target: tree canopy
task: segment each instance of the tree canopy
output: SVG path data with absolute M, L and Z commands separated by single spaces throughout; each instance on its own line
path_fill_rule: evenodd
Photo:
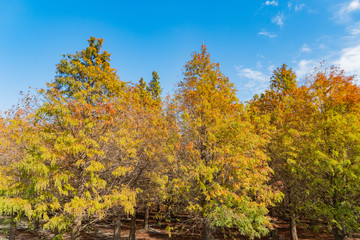
M 1 114 L 0 121 L 0 212 L 10 228 L 10 240 L 16 237 L 16 224 L 23 221 L 34 231 L 44 230 L 54 239 L 79 239 L 82 233 L 94 227 L 100 221 L 106 221 L 114 227 L 113 240 L 120 240 L 122 222 L 130 220 L 129 240 L 136 239 L 136 218 L 144 216 L 144 230 L 150 230 L 149 218 L 166 224 L 169 231 L 176 229 L 177 220 L 187 218 L 186 226 L 196 228 L 203 240 L 211 240 L 217 232 L 235 238 L 242 234 L 252 240 L 269 234 L 276 239 L 276 219 L 289 222 L 291 239 L 298 240 L 297 226 L 330 232 L 338 240 L 342 240 L 360 231 L 360 92 L 354 76 L 348 76 L 337 67 L 319 67 L 304 79 L 298 79 L 295 72 L 284 64 L 274 70 L 267 90 L 244 104 L 239 101 L 235 85 L 220 70 L 220 64 L 212 60 L 205 45 L 200 51 L 193 53 L 190 60 L 185 64 L 183 77 L 172 96 L 163 95 L 159 74 L 154 70 L 148 82 L 146 76 L 136 83 L 122 81 L 117 72 L 111 65 L 110 54 L 102 49 L 103 40 L 90 37 L 87 48 L 73 54 L 65 54 L 57 66 L 54 79 L 34 96 L 24 94 L 18 105 Z

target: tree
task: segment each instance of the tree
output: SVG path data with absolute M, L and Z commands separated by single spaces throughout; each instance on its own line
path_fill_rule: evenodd
M 307 190 L 306 178 L 303 171 L 299 171 L 299 167 L 303 161 L 304 151 L 304 142 L 306 142 L 308 124 L 312 107 L 309 95 L 306 87 L 297 87 L 296 74 L 284 64 L 275 70 L 270 82 L 270 89 L 259 97 L 255 96 L 249 105 L 249 110 L 259 131 L 259 127 L 264 136 L 268 136 L 270 140 L 266 146 L 265 150 L 270 158 L 270 166 L 274 171 L 271 182 L 272 184 L 281 186 L 284 197 L 283 202 L 276 207 L 272 209 L 272 217 L 276 217 L 274 211 L 280 212 L 282 216 L 290 219 L 290 235 L 292 240 L 298 240 L 296 224 L 300 215 L 304 216 L 304 204 Z
M 16 233 L 16 223 L 20 221 L 25 217 L 29 220 L 29 224 L 31 219 L 38 219 L 45 213 L 41 207 L 41 198 L 38 197 L 43 193 L 43 167 L 35 161 L 29 169 L 25 163 L 29 160 L 27 153 L 32 151 L 31 144 L 37 144 L 36 133 L 37 127 L 33 125 L 34 117 L 34 112 L 37 100 L 35 96 L 31 96 L 28 94 L 23 97 L 18 105 L 7 111 L 0 119 L 0 210 L 0 214 L 9 216 L 8 223 L 10 223 L 9 239 L 14 240 Z M 38 177 L 32 177 L 32 174 Z
M 251 103 L 252 113 L 258 116 L 267 116 L 271 127 L 271 140 L 267 148 L 267 152 L 271 159 L 270 165 L 274 170 L 273 182 L 281 182 L 285 196 L 282 204 L 278 206 L 290 220 L 292 239 L 297 239 L 296 228 L 296 222 L 302 219 L 308 219 L 322 223 L 326 223 L 327 227 L 333 232 L 336 239 L 344 239 L 349 232 L 360 230 L 357 221 L 359 215 L 358 194 L 358 183 L 359 163 L 357 159 L 358 154 L 359 132 L 358 112 L 360 98 L 359 89 L 354 83 L 353 77 L 345 77 L 343 72 L 336 68 L 318 70 L 309 78 L 306 86 L 298 87 L 295 81 L 289 81 L 296 76 L 283 66 L 274 71 L 270 89 L 259 98 L 255 98 Z
M 233 84 L 220 72 L 218 64 L 212 62 L 205 46 L 202 46 L 202 52 L 193 54 L 193 58 L 185 65 L 185 75 L 184 80 L 180 82 L 175 98 L 175 103 L 178 113 L 177 117 L 181 136 L 176 155 L 178 168 L 178 178 L 174 180 L 174 189 L 177 190 L 187 204 L 187 210 L 201 222 L 203 227 L 202 239 L 206 240 L 211 239 L 211 230 L 215 227 L 237 227 L 240 232 L 253 238 L 267 233 L 270 226 L 270 221 L 267 208 L 272 202 L 280 197 L 267 184 L 271 170 L 268 166 L 265 154 L 261 150 L 262 138 L 256 134 L 244 111 L 243 105 L 238 102 Z
M 355 83 L 354 77 L 350 76 L 345 76 L 343 71 L 335 67 L 329 69 L 325 68 L 315 71 L 313 75 L 308 78 L 309 91 L 312 97 L 312 101 L 314 106 L 314 117 L 311 125 L 312 127 L 310 132 L 311 140 L 308 145 L 312 155 L 308 160 L 307 168 L 312 174 L 310 185 L 313 190 L 314 200 L 309 205 L 317 219 L 322 220 L 333 233 L 336 240 L 344 240 L 349 233 L 356 232 L 360 230 L 359 218 L 360 214 L 360 182 L 359 178 L 360 174 L 360 121 L 359 114 L 360 94 L 359 88 Z
M 138 86 L 137 84 L 138 92 L 140 99 L 145 99 L 147 97 L 148 93 L 149 93 L 147 89 L 147 85 L 143 78 L 142 77 L 139 81 L 139 82 Z
M 126 85 L 119 80 L 115 70 L 110 67 L 110 54 L 105 51 L 101 51 L 103 40 L 91 37 L 87 48 L 75 54 L 68 54 L 57 66 L 57 74 L 55 80 L 47 85 L 47 89 L 41 92 L 45 101 L 36 113 L 37 118 L 36 124 L 41 127 L 39 133 L 40 145 L 34 147 L 32 155 L 37 157 L 46 170 L 47 181 L 43 184 L 48 193 L 42 196 L 44 207 L 51 215 L 44 227 L 58 230 L 60 233 L 71 229 L 71 239 L 77 239 L 83 229 L 106 215 L 107 210 L 114 206 L 119 205 L 123 207 L 125 212 L 132 213 L 134 209 L 136 191 L 124 185 L 109 183 L 118 182 L 132 168 L 123 164 L 131 160 L 131 148 L 123 146 L 128 143 L 123 141 L 124 132 L 122 127 L 127 123 L 122 118 L 126 111 Z
M 155 71 L 153 71 L 152 74 L 152 79 L 149 84 L 148 89 L 148 90 L 151 94 L 152 98 L 157 101 L 161 101 L 161 95 L 162 91 L 159 80 L 160 79 L 157 72 Z
M 142 205 L 145 211 L 145 226 L 148 231 L 149 225 L 149 207 L 160 200 L 163 193 L 166 180 L 166 166 L 167 160 L 166 155 L 167 123 L 165 120 L 160 96 L 153 95 L 152 87 L 146 87 L 146 83 L 141 79 L 139 83 L 135 87 L 131 88 L 132 97 L 131 102 L 131 115 L 130 120 L 133 124 L 131 128 L 129 137 L 133 140 L 136 153 L 134 160 L 134 165 L 136 165 L 130 173 L 133 177 L 130 186 L 139 189 L 139 193 L 137 196 L 138 207 Z M 130 238 L 135 238 L 135 225 L 131 227 Z M 156 85 L 160 90 L 160 83 L 157 76 L 154 80 L 156 81 Z M 132 225 L 136 223 L 136 213 L 133 217 Z

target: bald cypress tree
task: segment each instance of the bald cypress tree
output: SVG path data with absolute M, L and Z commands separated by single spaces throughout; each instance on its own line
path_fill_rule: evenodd
M 153 71 L 152 74 L 152 79 L 149 84 L 148 89 L 148 90 L 151 94 L 152 98 L 157 101 L 161 101 L 161 96 L 162 90 L 160 84 L 158 73 L 155 71 Z
M 174 100 L 181 139 L 180 137 L 177 153 L 178 178 L 174 180 L 175 189 L 186 203 L 188 212 L 202 224 L 202 240 L 212 240 L 212 230 L 216 227 L 235 227 L 243 234 L 247 235 L 251 238 L 258 237 L 267 233 L 270 226 L 270 219 L 267 215 L 267 207 L 278 195 L 266 185 L 270 172 L 265 154 L 261 149 L 264 140 L 254 132 L 254 128 L 248 120 L 243 106 L 236 97 L 236 91 L 233 84 L 221 72 L 217 63 L 212 62 L 205 46 L 202 46 L 201 52 L 193 54 L 192 58 L 185 66 L 184 78 L 180 83 Z

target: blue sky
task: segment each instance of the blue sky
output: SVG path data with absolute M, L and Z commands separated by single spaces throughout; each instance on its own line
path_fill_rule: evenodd
M 243 101 L 250 99 L 254 94 L 263 91 L 268 85 L 271 74 L 274 69 L 284 63 L 293 68 L 301 79 L 324 59 L 329 65 L 336 64 L 345 69 L 348 74 L 360 74 L 360 0 L 283 0 L 191 1 L 186 0 L 178 1 L 124 1 L 118 0 L 90 1 L 73 1 L 0 0 L 0 110 L 4 111 L 17 102 L 20 91 L 26 91 L 28 87 L 41 88 L 54 78 L 56 64 L 60 61 L 62 54 L 78 51 L 86 47 L 86 40 L 91 36 L 104 39 L 104 49 L 112 54 L 112 66 L 117 69 L 121 80 L 137 82 L 142 76 L 146 80 L 150 80 L 152 71 L 156 70 L 159 74 L 164 92 L 172 94 L 176 87 L 176 83 L 182 79 L 183 67 L 191 57 L 191 53 L 199 50 L 203 43 L 207 45 L 213 60 L 220 63 L 222 72 L 234 83 L 238 90 L 238 97 Z

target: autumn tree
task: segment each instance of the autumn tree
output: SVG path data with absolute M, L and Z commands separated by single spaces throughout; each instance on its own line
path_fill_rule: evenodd
M 314 107 L 314 117 L 310 133 L 311 139 L 308 145 L 312 155 L 309 156 L 307 169 L 312 173 L 311 186 L 314 199 L 308 205 L 313 209 L 316 219 L 326 223 L 328 229 L 332 231 L 336 240 L 344 240 L 351 232 L 359 232 L 360 228 L 359 220 L 360 212 L 360 183 L 359 179 L 360 173 L 360 117 L 359 119 L 360 89 L 356 84 L 353 76 L 346 76 L 343 71 L 335 67 L 329 68 L 321 68 L 317 70 L 308 79 L 308 85 Z
M 304 216 L 304 210 L 306 195 L 309 191 L 306 182 L 306 172 L 301 171 L 300 165 L 305 161 L 303 158 L 310 157 L 305 150 L 305 144 L 308 140 L 309 121 L 311 118 L 311 98 L 306 87 L 298 87 L 296 77 L 294 72 L 284 64 L 275 70 L 271 78 L 269 90 L 266 90 L 260 97 L 256 96 L 250 101 L 248 108 L 257 129 L 270 139 L 266 146 L 265 150 L 270 159 L 270 165 L 274 172 L 271 180 L 272 184 L 280 188 L 284 194 L 284 199 L 276 208 L 272 208 L 272 217 L 278 216 L 290 219 L 290 233 L 291 239 L 298 240 L 296 224 L 299 220 L 300 215 Z
M 186 208 L 190 214 L 200 221 L 202 225 L 202 239 L 207 240 L 211 239 L 211 231 L 216 227 L 236 227 L 241 233 L 253 238 L 267 233 L 270 226 L 267 207 L 278 197 L 271 188 L 266 185 L 271 170 L 268 166 L 266 156 L 261 149 L 263 139 L 255 133 L 254 128 L 247 119 L 243 105 L 239 103 L 234 86 L 220 71 L 218 64 L 212 62 L 205 46 L 202 46 L 201 53 L 194 53 L 192 58 L 185 66 L 184 80 L 180 82 L 175 98 L 175 102 L 178 114 L 177 115 L 181 138 L 177 150 L 178 178 L 174 180 L 174 189 L 178 191 L 186 203 Z
M 299 87 L 289 81 L 294 74 L 284 66 L 274 71 L 270 89 L 259 98 L 255 98 L 251 103 L 254 115 L 267 116 L 272 127 L 271 138 L 267 151 L 271 159 L 270 165 L 274 170 L 273 182 L 280 181 L 285 195 L 284 201 L 278 208 L 284 210 L 285 216 L 291 219 L 291 239 L 297 239 L 296 228 L 296 222 L 305 219 L 323 223 L 333 232 L 336 239 L 343 239 L 352 231 L 359 231 L 357 220 L 359 215 L 357 200 L 359 196 L 357 187 L 358 163 L 357 159 L 358 137 L 358 121 L 359 89 L 354 83 L 353 77 L 347 77 L 337 68 L 319 70 L 309 77 L 306 85 Z
M 37 144 L 38 142 L 35 136 L 38 129 L 34 124 L 34 109 L 36 109 L 36 104 L 37 100 L 35 96 L 32 96 L 28 93 L 20 100 L 18 105 L 5 112 L 0 118 L 0 214 L 8 216 L 10 226 L 9 239 L 15 240 L 16 223 L 21 221 L 26 218 L 31 227 L 30 220 L 42 218 L 44 213 L 46 217 L 46 213 L 42 207 L 42 203 L 41 194 L 44 194 L 44 175 L 43 166 L 34 159 L 30 157 L 28 153 L 32 152 L 31 144 Z M 32 161 L 31 167 L 27 162 Z
M 167 159 L 166 154 L 167 124 L 165 120 L 160 95 L 160 83 L 156 72 L 153 72 L 153 79 L 147 88 L 146 83 L 143 79 L 131 89 L 132 96 L 131 103 L 131 118 L 132 126 L 129 137 L 135 142 L 136 156 L 134 162 L 135 168 L 131 171 L 132 179 L 131 186 L 140 190 L 137 196 L 137 203 L 144 208 L 145 212 L 144 227 L 149 230 L 149 208 L 161 199 L 166 181 L 166 166 Z M 135 239 L 135 219 L 130 234 L 131 239 Z M 133 218 L 137 217 L 134 214 Z
M 148 89 L 153 99 L 159 102 L 160 100 L 161 102 L 161 96 L 162 90 L 159 79 L 160 79 L 157 72 L 155 71 L 153 71 L 152 74 L 152 79 L 149 84 Z
M 121 184 L 109 184 L 125 175 L 131 167 L 122 163 L 126 161 L 131 161 L 132 152 L 131 148 L 123 145 L 129 144 L 124 139 L 124 123 L 122 116 L 126 108 L 126 85 L 120 81 L 114 69 L 110 67 L 110 54 L 105 51 L 101 51 L 103 40 L 91 37 L 87 48 L 75 54 L 67 54 L 57 66 L 57 74 L 54 81 L 47 84 L 47 89 L 42 91 L 45 102 L 36 113 L 37 117 L 36 125 L 41 126 L 38 136 L 41 140 L 41 144 L 35 147 L 32 155 L 37 157 L 46 170 L 46 180 L 43 187 L 48 190 L 47 195 L 42 196 L 44 200 L 44 207 L 51 215 L 44 226 L 46 228 L 54 229 L 60 232 L 71 230 L 71 239 L 77 239 L 84 228 L 105 216 L 108 209 L 116 205 L 122 206 L 125 212 L 132 213 L 135 202 L 135 190 Z

